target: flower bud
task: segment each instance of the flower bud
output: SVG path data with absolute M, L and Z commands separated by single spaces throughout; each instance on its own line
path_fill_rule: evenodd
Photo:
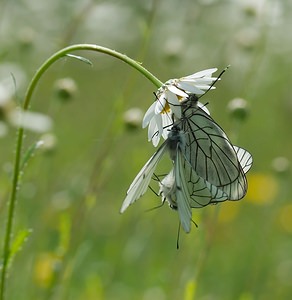
M 77 86 L 75 81 L 71 78 L 64 78 L 57 80 L 55 83 L 55 87 L 54 87 L 56 95 L 57 95 L 58 99 L 65 102 L 72 99 L 76 94 L 77 90 Z
M 241 121 L 243 121 L 247 118 L 249 111 L 248 107 L 247 102 L 245 99 L 239 98 L 233 98 L 229 103 L 227 107 L 232 117 Z
M 42 143 L 40 146 L 41 150 L 46 153 L 52 153 L 56 148 L 57 143 L 57 139 L 55 135 L 51 133 L 44 133 L 40 138 L 40 139 Z
M 280 156 L 281 157 L 276 157 L 272 162 L 272 167 L 275 172 L 279 174 L 285 174 L 289 172 L 290 168 L 290 162 L 286 157 L 282 157 Z
M 136 129 L 137 127 L 141 127 L 141 123 L 143 118 L 143 113 L 141 109 L 137 108 L 131 108 L 125 112 L 123 118 L 126 125 L 129 129 Z

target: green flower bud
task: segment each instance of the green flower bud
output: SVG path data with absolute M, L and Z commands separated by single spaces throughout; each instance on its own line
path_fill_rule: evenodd
M 64 78 L 60 79 L 55 82 L 55 86 L 54 88 L 57 96 L 60 100 L 65 102 L 72 99 L 76 94 L 77 90 L 77 86 L 75 82 L 72 78 Z
M 227 107 L 231 115 L 234 119 L 239 119 L 237 120 L 243 121 L 248 117 L 249 111 L 247 103 L 247 101 L 241 98 L 234 98 L 234 99 L 230 101 Z

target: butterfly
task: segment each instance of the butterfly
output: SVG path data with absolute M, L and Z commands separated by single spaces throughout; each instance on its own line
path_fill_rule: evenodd
M 193 101 L 184 105 L 183 116 L 181 122 L 181 129 L 185 134 L 185 139 L 184 148 L 182 149 L 184 160 L 178 162 L 168 175 L 159 182 L 159 195 L 161 195 L 163 204 L 166 200 L 171 208 L 176 209 L 180 212 L 178 205 L 182 202 L 189 201 L 188 210 L 191 208 L 200 208 L 209 204 L 213 204 L 227 200 L 239 200 L 247 193 L 247 182 L 245 174 L 249 171 L 252 165 L 252 155 L 246 150 L 237 146 L 233 146 L 222 128 L 212 119 L 207 110 L 201 108 L 196 106 L 196 102 L 197 98 L 192 97 L 189 101 Z M 191 212 L 185 210 L 180 213 L 180 219 L 182 224 L 191 224 L 189 218 Z M 182 176 L 186 179 L 182 183 L 186 183 L 185 192 L 183 196 L 177 190 L 182 188 L 181 180 Z M 184 230 L 188 233 L 190 226 L 183 226 Z
M 205 206 L 211 203 L 221 202 L 227 200 L 239 200 L 244 196 L 247 190 L 247 182 L 245 174 L 250 168 L 252 164 L 252 158 L 249 152 L 241 148 L 232 145 L 224 131 L 210 116 L 207 110 L 201 108 L 197 105 L 198 97 L 191 96 L 182 106 L 182 119 L 176 121 L 170 130 L 167 139 L 147 162 L 135 178 L 127 191 L 127 195 L 122 205 L 120 212 L 123 213 L 128 207 L 145 193 L 147 189 L 157 165 L 167 150 L 173 162 L 173 168 L 169 174 L 160 182 L 160 188 L 159 193 L 162 196 L 163 202 L 167 201 L 172 208 L 178 211 L 180 221 L 185 232 L 190 232 L 191 227 L 192 213 L 191 208 L 197 208 Z
M 192 215 L 191 208 L 191 196 L 196 197 L 207 198 L 208 203 L 209 201 L 217 197 L 219 202 L 219 197 L 227 197 L 221 191 L 217 191 L 217 188 L 196 174 L 192 167 L 186 160 L 183 151 L 186 141 L 185 139 L 186 133 L 180 129 L 179 124 L 174 124 L 171 129 L 166 140 L 150 158 L 135 178 L 127 191 L 127 195 L 122 205 L 120 212 L 123 213 L 128 207 L 142 196 L 147 190 L 147 189 L 157 165 L 165 153 L 168 151 L 173 162 L 173 178 L 175 178 L 175 191 L 170 190 L 168 194 L 172 196 L 175 200 L 171 204 L 171 208 L 176 209 L 179 215 L 180 221 L 185 232 L 190 232 Z
M 198 99 L 196 95 L 191 95 L 187 101 L 183 104 L 181 124 L 181 130 L 185 132 L 185 138 L 186 140 L 183 151 L 186 160 L 197 174 L 209 183 L 215 186 L 225 193 L 229 200 L 238 200 L 244 197 L 247 191 L 247 180 L 245 174 L 252 166 L 252 156 L 247 150 L 233 145 L 222 128 L 217 124 L 207 112 L 197 105 Z
M 181 152 L 180 148 L 181 149 L 184 143 L 184 138 L 181 133 L 178 127 L 174 126 L 169 130 L 168 136 L 166 140 L 150 158 L 142 168 L 135 178 L 127 191 L 127 195 L 119 212 L 123 213 L 128 207 L 130 205 L 140 198 L 146 191 L 148 187 L 154 172 L 159 162 L 163 156 L 168 150 L 172 160 L 175 160 L 176 156 Z

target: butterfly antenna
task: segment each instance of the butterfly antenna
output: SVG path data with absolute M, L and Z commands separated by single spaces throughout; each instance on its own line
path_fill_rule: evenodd
M 177 250 L 179 250 L 179 245 L 180 233 L 181 223 L 179 222 L 178 230 L 177 234 L 177 238 L 176 245 Z
M 211 90 L 214 85 L 219 81 L 222 76 L 227 70 L 230 66 L 229 64 L 228 66 L 223 69 L 216 79 L 210 86 L 206 92 L 198 97 L 198 99 L 199 99 Z
M 154 91 L 153 93 L 156 99 L 160 104 L 163 108 L 163 110 L 162 111 L 167 114 L 167 109 L 166 111 L 165 105 L 163 106 L 158 97 L 156 93 Z
M 185 107 L 184 109 L 184 113 L 190 108 L 195 108 L 193 107 L 192 107 L 192 103 L 197 101 L 212 89 L 213 86 L 219 81 L 222 76 L 227 70 L 230 66 L 229 64 L 228 66 L 223 69 L 216 79 L 210 86 L 205 93 L 199 96 L 198 96 L 195 94 L 190 94 L 188 98 L 190 100 L 192 100 L 193 96 L 195 99 L 195 101 L 188 101 L 191 103 L 190 105 Z M 205 106 L 209 103 L 207 102 L 204 106 Z M 193 111 L 192 114 L 194 113 Z

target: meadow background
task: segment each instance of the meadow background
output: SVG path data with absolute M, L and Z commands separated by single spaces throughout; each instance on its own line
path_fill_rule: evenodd
M 215 66 L 220 70 L 231 64 L 214 91 L 209 92 L 201 101 L 207 102 L 213 117 L 226 131 L 235 143 L 247 149 L 253 154 L 254 166 L 248 174 L 249 186 L 248 195 L 240 201 L 193 210 L 193 218 L 199 226 L 186 235 L 181 231 L 180 250 L 176 249 L 178 222 L 177 214 L 166 206 L 149 212 L 144 211 L 159 204 L 161 200 L 150 191 L 122 215 L 119 211 L 127 189 L 137 173 L 155 150 L 147 140 L 147 131 L 138 126 L 129 126 L 124 114 L 128 109 L 139 108 L 143 114 L 154 100 L 155 87 L 140 74 L 118 60 L 98 53 L 83 52 L 73 53 L 91 59 L 93 67 L 71 58 L 64 58 L 53 65 L 41 80 L 33 97 L 31 109 L 50 117 L 54 128 L 46 133 L 26 132 L 25 149 L 38 140 L 44 140 L 45 144 L 26 165 L 21 183 L 14 222 L 14 236 L 29 230 L 28 238 L 14 258 L 9 274 L 6 294 L 8 299 L 186 299 L 214 300 L 219 299 L 292 299 L 292 201 L 290 164 L 291 160 L 292 101 L 291 92 L 292 41 L 290 31 L 292 24 L 292 1 L 248 1 L 188 0 L 120 1 L 72 1 L 1 0 L 0 5 L 0 77 L 15 80 L 15 91 L 8 100 L 0 102 L 0 228 L 1 252 L 7 213 L 7 200 L 10 192 L 13 161 L 15 151 L 16 129 L 9 120 L 6 113 L 22 102 L 26 87 L 38 67 L 53 53 L 65 46 L 77 43 L 90 43 L 112 48 L 139 61 L 163 82 Z M 247 117 L 242 121 L 231 115 L 228 106 L 231 100 L 239 97 L 245 99 L 248 106 Z M 63 89 L 63 78 L 70 78 L 69 90 Z

